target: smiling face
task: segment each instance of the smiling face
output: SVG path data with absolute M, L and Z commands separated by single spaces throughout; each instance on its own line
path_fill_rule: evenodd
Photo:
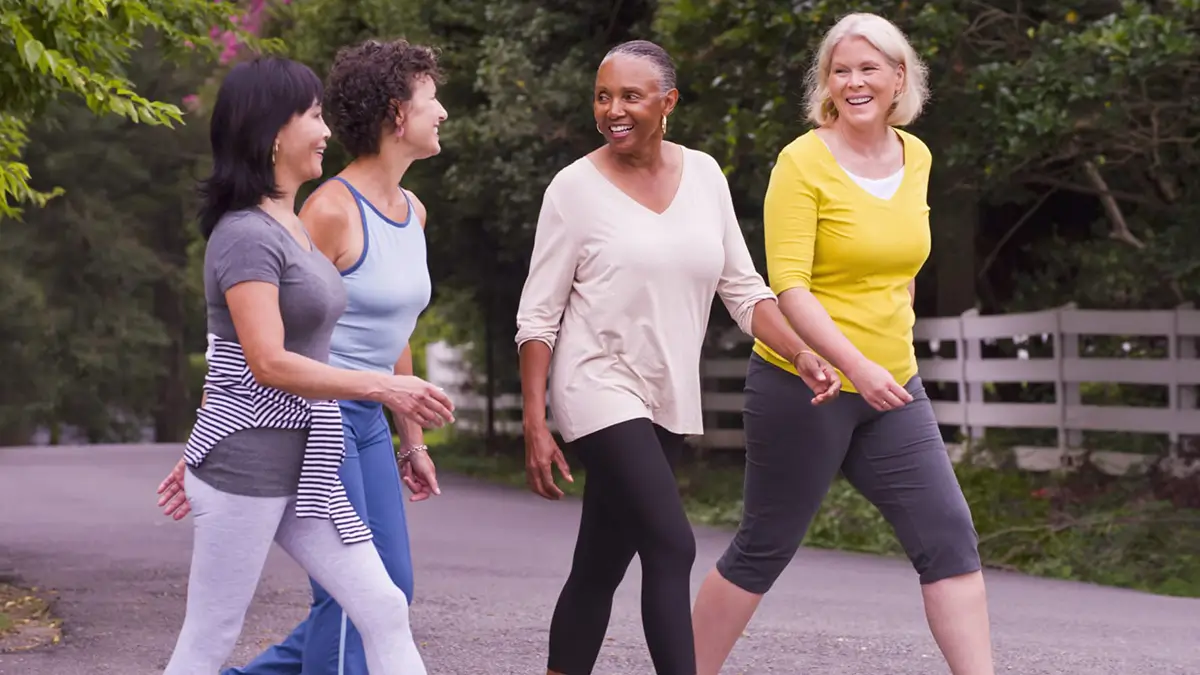
M 661 91 L 661 74 L 652 62 L 647 59 L 617 53 L 604 61 L 599 68 L 595 82 L 593 106 L 596 125 L 614 152 L 623 153 L 636 153 L 653 143 L 662 142 L 662 117 L 671 113 L 679 96 L 677 90 Z
M 322 161 L 330 131 L 324 121 L 320 104 L 315 102 L 307 111 L 296 115 L 282 128 L 276 138 L 275 168 L 277 177 L 286 177 L 301 183 L 318 178 L 322 175 Z M 277 184 L 285 182 L 277 179 Z
M 837 118 L 848 124 L 860 127 L 885 126 L 894 101 L 902 89 L 904 82 L 904 68 L 893 64 L 887 57 L 863 37 L 851 36 L 840 41 L 832 51 L 828 87 L 831 99 L 837 111 Z
M 414 81 L 412 98 L 400 107 L 401 112 L 395 123 L 399 139 L 411 146 L 414 156 L 420 158 L 431 157 L 440 153 L 439 124 L 447 119 L 448 114 L 437 98 L 437 89 L 435 81 L 430 76 L 423 76 Z

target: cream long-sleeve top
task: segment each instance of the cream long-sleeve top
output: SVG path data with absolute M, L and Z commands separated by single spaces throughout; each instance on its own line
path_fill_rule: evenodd
M 681 182 L 670 206 L 660 214 L 642 205 L 610 182 L 586 156 L 561 170 L 545 190 L 528 274 L 518 309 L 516 345 L 539 339 L 552 349 L 547 401 L 557 430 L 567 442 L 624 421 L 643 417 L 676 434 L 703 434 L 700 357 L 715 292 L 741 329 L 749 335 L 755 304 L 775 297 L 754 266 L 732 206 L 728 183 L 717 162 L 704 152 L 684 148 Z

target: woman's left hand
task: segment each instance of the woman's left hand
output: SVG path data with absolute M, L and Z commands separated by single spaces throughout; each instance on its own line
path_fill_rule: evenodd
M 816 394 L 811 403 L 818 406 L 837 397 L 840 392 L 842 384 L 837 372 L 828 362 L 808 350 L 799 355 L 794 364 L 800 376 L 805 383 Z
M 413 494 L 410 500 L 414 502 L 426 500 L 433 495 L 440 495 L 440 489 L 437 481 L 435 464 L 424 449 L 411 454 L 401 468 L 402 481 Z

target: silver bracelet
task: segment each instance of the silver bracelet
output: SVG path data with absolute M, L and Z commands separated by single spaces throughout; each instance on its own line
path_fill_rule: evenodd
M 398 453 L 397 458 L 398 463 L 402 465 L 410 460 L 412 455 L 418 452 L 428 452 L 428 446 L 424 444 L 420 444 Z

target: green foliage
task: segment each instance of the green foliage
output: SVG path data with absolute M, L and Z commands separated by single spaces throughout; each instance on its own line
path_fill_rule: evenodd
M 427 206 L 431 271 L 437 289 L 463 293 L 453 304 L 464 310 L 452 319 L 474 336 L 471 356 L 503 389 L 516 377 L 511 338 L 516 329 L 512 322 L 526 270 L 542 193 L 555 173 L 599 144 L 590 108 L 592 82 L 599 60 L 609 47 L 647 29 L 654 5 L 646 0 L 601 2 L 572 1 L 547 4 L 525 0 L 478 3 L 469 0 L 341 3 L 331 0 L 313 0 L 277 9 L 271 33 L 291 46 L 290 54 L 324 71 L 339 47 L 370 37 L 385 39 L 400 37 L 438 47 L 447 77 L 438 94 L 450 117 L 441 127 L 442 154 L 414 165 L 404 180 Z M 327 173 L 341 170 L 345 157 L 327 156 Z M 481 325 L 470 326 L 476 315 Z
M 431 342 L 443 341 L 455 347 L 466 347 L 470 356 L 475 357 L 471 364 L 477 373 L 480 369 L 477 360 L 477 351 L 471 347 L 482 343 L 482 323 L 477 306 L 469 292 L 451 288 L 438 291 L 438 296 L 420 318 L 409 342 L 414 364 L 414 375 L 425 378 L 427 374 L 426 367 L 427 360 L 426 349 Z
M 1200 212 L 1200 13 L 1194 0 L 1078 4 L 1054 0 L 1030 3 L 982 3 L 948 0 L 918 3 L 758 0 L 703 1 L 662 0 L 654 28 L 679 62 L 683 93 L 677 129 L 724 162 L 743 212 L 757 213 L 775 155 L 789 140 L 806 131 L 804 79 L 826 30 L 840 17 L 855 10 L 879 13 L 897 23 L 929 66 L 932 98 L 913 130 L 930 145 L 935 159 L 934 182 L 960 192 L 976 192 L 993 204 L 1041 205 L 1036 199 L 1057 191 L 1101 198 L 1103 220 L 1067 236 L 1051 231 L 1022 234 L 1016 304 L 1028 297 L 1040 307 L 1071 299 L 1099 307 L 1169 307 L 1200 295 L 1200 237 L 1192 226 Z M 1001 250 L 1027 218 L 1016 217 L 982 238 Z M 940 217 L 944 201 L 931 189 L 934 234 L 960 227 Z M 994 309 L 1005 309 L 1009 298 L 990 296 Z
M 15 246 L 11 236 L 0 237 L 0 288 L 5 289 L 0 295 L 0 363 L 4 363 L 4 372 L 0 379 L 4 384 L 0 389 L 0 445 L 24 442 L 33 428 L 31 417 L 37 419 L 45 415 L 54 384 L 46 375 L 50 355 L 44 336 L 51 332 L 44 291 L 13 259 L 21 250 Z
M 28 126 L 54 101 L 69 93 L 83 99 L 94 115 L 113 114 L 141 124 L 173 126 L 183 121 L 177 105 L 140 96 L 124 70 L 148 32 L 160 36 L 164 56 L 177 58 L 194 50 L 216 55 L 216 46 L 208 32 L 214 27 L 239 32 L 233 18 L 242 14 L 232 3 L 216 3 L 209 0 L 170 0 L 165 2 L 85 0 L 0 0 L 0 21 L 6 46 L 0 57 L 0 211 L 0 217 L 19 217 L 21 201 L 44 207 L 47 200 L 62 193 L 58 190 L 36 190 L 30 186 L 30 169 L 19 159 L 28 141 Z M 252 36 L 240 33 L 249 42 Z
M 6 362 L 0 405 L 0 432 L 6 429 L 16 442 L 24 442 L 33 424 L 77 426 L 91 441 L 136 439 L 151 420 L 160 441 L 178 440 L 188 424 L 182 419 L 189 407 L 184 342 L 199 339 L 187 317 L 203 318 L 202 296 L 186 277 L 188 245 L 197 238 L 190 225 L 194 208 L 192 194 L 206 140 L 201 125 L 177 130 L 111 115 L 99 117 L 84 109 L 61 102 L 48 104 L 31 130 L 30 163 L 36 176 L 47 176 L 69 188 L 68 194 L 5 228 L 0 263 L 0 275 L 12 280 L 0 311 Z M 163 61 L 158 46 L 170 44 L 155 40 L 131 57 L 126 71 L 139 90 L 156 99 L 180 100 L 202 76 Z

